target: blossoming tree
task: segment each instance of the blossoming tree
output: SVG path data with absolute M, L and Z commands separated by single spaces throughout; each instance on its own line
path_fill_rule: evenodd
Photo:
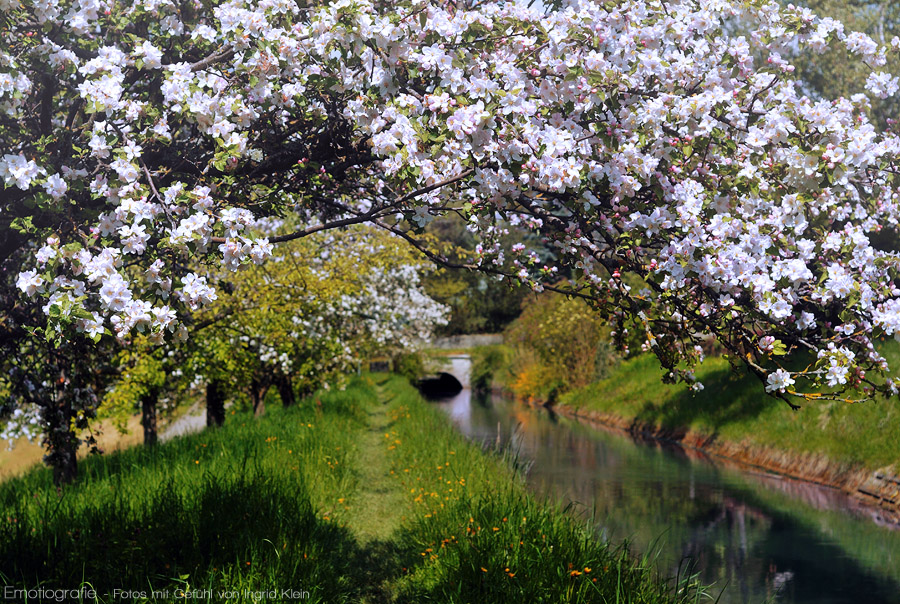
M 294 402 L 295 392 L 306 396 L 326 384 L 337 384 L 343 375 L 372 356 L 414 350 L 429 339 L 435 327 L 445 322 L 446 308 L 430 299 L 421 288 L 420 273 L 431 267 L 417 254 L 397 238 L 371 227 L 354 226 L 340 232 L 322 233 L 279 247 L 265 264 L 232 275 L 220 274 L 227 282 L 227 292 L 220 292 L 218 299 L 193 317 L 195 324 L 204 327 L 192 336 L 190 357 L 181 361 L 179 369 L 189 377 L 197 375 L 222 383 L 229 392 L 247 392 L 255 413 L 262 414 L 265 392 L 274 385 L 286 407 Z
M 39 338 L 24 339 L 6 355 L 13 354 L 16 410 L 0 437 L 43 437 L 48 450 L 47 460 L 62 483 L 75 478 L 78 435 L 95 416 L 113 419 L 124 428 L 124 420 L 140 409 L 145 445 L 157 444 L 157 408 L 161 400 L 207 385 L 207 418 L 209 425 L 220 425 L 225 419 L 224 402 L 230 396 L 245 394 L 257 414 L 263 413 L 263 398 L 268 388 L 275 386 L 285 406 L 295 403 L 295 393 L 308 394 L 327 383 L 337 384 L 345 373 L 372 355 L 408 351 L 428 340 L 433 329 L 444 322 L 446 309 L 423 293 L 419 275 L 431 268 L 415 251 L 384 231 L 358 226 L 334 233 L 320 233 L 278 248 L 266 264 L 235 273 L 222 268 L 208 274 L 210 280 L 224 283 L 215 302 L 187 317 L 193 335 L 187 344 L 172 342 L 159 344 L 142 335 L 135 335 L 114 359 L 107 345 L 105 363 L 89 352 L 91 342 L 81 337 L 67 340 L 54 347 Z M 90 376 L 100 367 L 108 368 L 104 381 Z M 67 381 L 57 383 L 59 374 Z
M 874 339 L 900 330 L 896 237 L 898 206 L 895 178 L 900 137 L 876 130 L 866 115 L 868 98 L 894 96 L 899 80 L 881 69 L 900 41 L 884 45 L 801 8 L 759 0 L 572 0 L 549 12 L 510 3 L 421 0 L 338 0 L 323 6 L 276 0 L 229 0 L 213 4 L 171 0 L 0 0 L 0 174 L 5 184 L 0 210 L 3 254 L 33 243 L 34 260 L 17 278 L 21 291 L 44 300 L 52 330 L 126 339 L 135 328 L 161 339 L 184 336 L 179 307 L 198 308 L 217 297 L 211 283 L 188 267 L 193 256 L 216 253 L 227 268 L 265 260 L 276 243 L 364 221 L 380 226 L 422 248 L 416 230 L 438 213 L 457 212 L 483 240 L 469 267 L 585 297 L 624 329 L 638 330 L 674 378 L 691 380 L 700 337 L 709 333 L 764 381 L 768 391 L 791 402 L 827 383 L 836 398 L 853 389 L 897 393 Z M 805 96 L 785 55 L 799 45 L 818 51 L 839 47 L 871 68 L 864 89 L 849 98 L 823 99 Z M 530 229 L 546 238 L 578 278 L 568 285 L 554 284 L 554 270 L 523 245 L 504 255 L 495 242 L 506 228 Z M 304 221 L 295 231 L 261 239 L 245 232 L 256 218 L 296 211 Z M 804 370 L 786 359 L 812 359 Z M 625 282 L 629 274 L 641 279 L 639 288 Z
M 0 264 L 0 404 L 5 420 L 0 431 L 0 440 L 13 441 L 21 437 L 40 441 L 46 450 L 45 460 L 53 469 L 54 480 L 58 483 L 69 482 L 75 478 L 77 470 L 77 448 L 83 444 L 96 451 L 96 440 L 90 424 L 96 415 L 100 395 L 112 374 L 110 360 L 115 347 L 113 341 L 95 344 L 84 338 L 72 338 L 52 344 L 36 333 L 47 322 L 42 306 L 33 300 L 23 300 L 14 286 L 22 254 L 17 252 Z
M 834 97 L 843 96 L 849 97 L 863 89 L 873 69 L 863 61 L 847 61 L 846 53 L 837 48 L 826 50 L 808 51 L 799 45 L 788 55 L 796 66 L 795 74 L 803 83 L 804 87 L 818 94 Z M 894 36 L 900 34 L 900 6 L 889 0 L 860 1 L 830 0 L 812 0 L 803 3 L 818 14 L 830 16 L 840 21 L 846 28 L 867 33 L 879 44 L 888 44 Z M 900 99 L 895 95 L 883 98 L 879 96 L 870 97 L 871 110 L 870 117 L 875 124 L 892 124 L 897 118 Z M 889 54 L 885 66 L 880 70 L 898 73 L 898 56 Z

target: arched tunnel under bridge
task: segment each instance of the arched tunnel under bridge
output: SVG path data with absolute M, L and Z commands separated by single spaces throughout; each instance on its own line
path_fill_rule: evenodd
M 458 355 L 445 358 L 449 362 L 436 374 L 423 377 L 416 384 L 421 393 L 428 398 L 436 399 L 454 396 L 469 386 L 469 371 L 471 363 L 469 355 Z

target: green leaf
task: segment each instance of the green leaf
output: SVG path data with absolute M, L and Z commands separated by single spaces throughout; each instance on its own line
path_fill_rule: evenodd
M 775 340 L 773 347 L 772 354 L 775 356 L 783 356 L 787 354 L 787 348 L 784 343 L 780 340 Z
M 93 316 L 90 312 L 83 308 L 79 307 L 73 311 L 72 316 L 77 319 L 93 320 Z
M 10 227 L 14 230 L 20 233 L 31 233 L 35 231 L 35 228 L 33 224 L 33 216 L 27 216 L 25 217 L 17 217 L 10 223 Z

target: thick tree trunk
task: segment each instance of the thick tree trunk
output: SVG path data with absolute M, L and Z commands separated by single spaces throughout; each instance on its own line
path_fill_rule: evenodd
M 55 460 L 53 463 L 53 476 L 54 484 L 58 486 L 74 482 L 77 476 L 77 456 L 78 440 L 73 433 L 69 433 L 57 447 L 53 454 Z
M 281 374 L 279 374 L 276 379 L 277 388 L 284 407 L 288 407 L 296 403 L 293 386 L 290 376 Z
M 157 414 L 158 392 L 156 389 L 151 389 L 141 397 L 141 402 L 142 412 L 141 423 L 143 428 L 144 446 L 152 446 L 156 445 L 158 441 L 157 422 Z
M 224 407 L 225 399 L 225 393 L 224 388 L 221 382 L 217 380 L 212 380 L 208 383 L 206 392 L 207 406 L 207 426 L 223 426 L 225 419 L 225 411 Z
M 71 401 L 66 393 L 68 383 L 64 371 L 61 370 L 54 401 L 45 408 L 45 422 L 48 430 L 43 441 L 47 450 L 44 461 L 52 467 L 54 484 L 59 486 L 73 482 L 77 476 L 77 452 L 79 441 L 72 427 L 72 421 L 73 415 Z
M 254 416 L 258 417 L 265 414 L 265 406 L 264 399 L 265 395 L 268 390 L 269 385 L 255 378 L 251 382 L 251 398 L 254 412 Z

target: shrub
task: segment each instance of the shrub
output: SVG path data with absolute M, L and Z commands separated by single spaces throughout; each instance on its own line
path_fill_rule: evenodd
M 505 331 L 506 341 L 513 351 L 510 361 L 512 379 L 508 385 L 517 395 L 538 397 L 553 401 L 562 393 L 585 386 L 603 377 L 617 360 L 609 335 L 609 329 L 599 316 L 585 301 L 548 294 L 537 297 L 524 308 L 522 315 Z
M 501 371 L 508 369 L 512 352 L 508 347 L 501 345 L 494 346 L 483 346 L 474 348 L 470 353 L 471 362 L 470 375 L 470 383 L 473 390 L 478 391 L 488 390 L 497 379 Z
M 392 358 L 393 371 L 411 381 L 414 381 L 422 377 L 425 373 L 425 368 L 423 356 L 419 352 L 403 353 Z

